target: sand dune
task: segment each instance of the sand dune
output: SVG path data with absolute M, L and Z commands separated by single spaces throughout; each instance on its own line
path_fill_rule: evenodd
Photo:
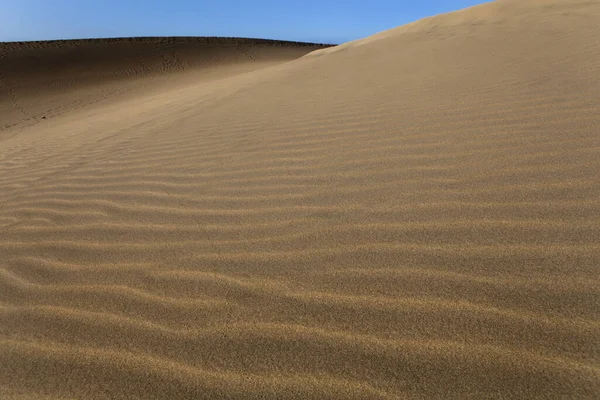
M 3 95 L 0 100 L 1 130 L 20 124 L 32 124 L 45 117 L 50 117 L 101 102 L 112 102 L 127 95 L 134 96 L 129 101 L 136 101 L 141 94 L 158 93 L 166 87 L 170 88 L 184 86 L 194 83 L 212 81 L 251 71 L 297 58 L 325 45 L 270 40 L 235 38 L 153 38 L 132 38 L 0 43 L 0 73 Z
M 598 117 L 600 113 L 600 3 L 596 1 L 503 0 L 424 20 L 337 47 L 228 39 L 151 39 L 1 44 L 0 155 L 0 398 L 379 399 L 522 399 L 594 399 L 600 397 L 600 142 Z

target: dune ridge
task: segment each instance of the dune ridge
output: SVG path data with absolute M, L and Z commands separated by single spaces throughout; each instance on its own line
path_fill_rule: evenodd
M 324 44 L 245 38 L 199 37 L 139 37 L 131 38 L 83 39 L 0 43 L 0 79 L 3 97 L 0 101 L 0 112 L 3 116 L 0 132 L 17 124 L 31 124 L 43 118 L 47 118 L 99 103 L 112 102 L 133 92 L 133 100 L 142 93 L 152 91 L 160 93 L 163 88 L 224 78 L 296 58 L 312 50 L 329 46 Z M 183 79 L 182 72 L 188 72 L 188 80 Z M 146 79 L 150 77 L 154 78 L 150 85 Z M 173 73 L 179 73 L 174 80 Z
M 234 39 L 150 39 L 1 44 L 0 155 L 0 397 L 5 398 L 365 399 L 597 398 L 600 393 L 600 147 L 598 132 L 600 80 L 600 3 L 594 1 L 502 0 L 424 20 L 337 47 Z M 92 75 L 67 67 L 66 45 L 75 48 Z M 53 73 L 36 70 L 34 59 L 57 62 Z M 174 53 L 186 61 L 183 69 L 162 63 Z M 148 52 L 131 58 L 107 57 L 127 53 L 133 46 Z

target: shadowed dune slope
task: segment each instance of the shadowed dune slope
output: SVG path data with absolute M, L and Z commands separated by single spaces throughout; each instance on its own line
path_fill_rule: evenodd
M 258 39 L 199 37 L 150 37 L 138 38 L 95 39 L 0 43 L 0 87 L 2 91 L 0 99 L 1 130 L 20 123 L 30 124 L 42 119 L 102 101 L 112 101 L 126 94 L 140 95 L 140 89 L 159 91 L 165 86 L 187 85 L 191 82 L 215 80 L 297 58 L 313 50 L 328 46 L 316 44 Z M 178 73 L 176 80 L 173 73 Z
M 120 83 L 135 85 L 129 93 L 82 107 L 68 105 L 53 117 L 4 129 L 0 143 L 0 398 L 154 399 L 597 399 L 600 394 L 600 122 L 600 3 L 596 1 L 498 1 L 427 19 L 368 38 L 255 70 L 236 73 L 213 71 L 220 78 L 200 79 L 201 74 L 174 71 L 161 81 L 159 60 L 153 68 L 156 78 L 119 75 Z M 50 90 L 38 93 L 22 84 L 22 96 L 43 103 Z M 308 48 L 285 49 L 286 59 Z M 94 74 L 101 76 L 105 67 L 98 61 Z M 82 72 L 74 72 L 78 82 L 86 82 Z

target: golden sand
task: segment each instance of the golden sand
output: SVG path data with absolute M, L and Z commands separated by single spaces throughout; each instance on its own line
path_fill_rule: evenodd
M 428 19 L 336 47 L 235 39 L 130 39 L 0 44 L 0 399 L 366 399 L 598 399 L 600 391 L 600 1 L 503 0 Z

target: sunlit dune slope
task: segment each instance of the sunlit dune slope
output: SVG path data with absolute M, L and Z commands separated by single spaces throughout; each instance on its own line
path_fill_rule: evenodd
M 211 63 L 216 79 L 200 79 L 201 73 L 180 71 L 159 75 L 162 63 L 155 58 L 156 79 L 120 74 L 120 85 L 132 85 L 129 93 L 77 108 L 65 102 L 61 113 L 28 123 L 1 115 L 1 124 L 14 124 L 0 135 L 0 398 L 157 399 L 597 399 L 600 395 L 600 123 L 600 1 L 499 1 L 413 23 L 363 40 L 303 55 L 307 47 L 286 49 L 273 63 L 253 71 L 224 72 Z M 35 105 L 37 94 L 21 89 Z M 99 62 L 94 74 L 104 75 Z

